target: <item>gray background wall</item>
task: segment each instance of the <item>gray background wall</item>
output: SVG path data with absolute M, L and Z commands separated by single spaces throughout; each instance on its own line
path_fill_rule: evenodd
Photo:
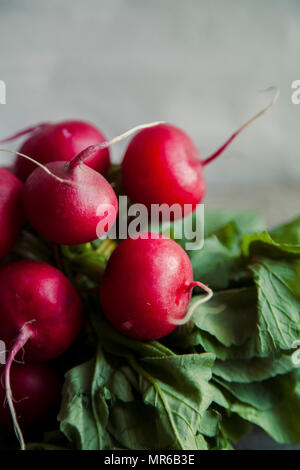
M 273 84 L 281 86 L 281 96 L 274 109 L 244 133 L 221 158 L 207 169 L 208 192 L 206 201 L 209 207 L 250 207 L 259 209 L 267 218 L 269 225 L 287 219 L 299 213 L 299 189 L 300 107 L 291 103 L 291 82 L 300 78 L 299 60 L 300 54 L 300 0 L 151 0 L 0 0 L 0 78 L 7 83 L 7 105 L 0 105 L 0 136 L 5 135 L 31 123 L 77 117 L 95 122 L 111 137 L 138 123 L 161 119 L 174 123 L 186 130 L 195 141 L 203 156 L 210 154 L 244 121 L 268 102 L 271 96 L 257 92 Z M 255 436 L 243 446 L 263 445 L 261 439 Z M 119 159 L 123 150 L 120 145 L 114 152 L 114 158 Z M 2 154 L 2 161 L 12 158 Z

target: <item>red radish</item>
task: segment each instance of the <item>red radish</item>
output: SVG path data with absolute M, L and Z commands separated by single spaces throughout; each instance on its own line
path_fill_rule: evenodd
M 31 132 L 31 134 L 20 147 L 19 152 L 28 155 L 39 162 L 43 164 L 55 161 L 69 161 L 77 154 L 90 145 L 105 142 L 106 138 L 100 130 L 91 124 L 83 121 L 75 120 L 68 120 L 57 123 L 45 123 L 27 128 L 8 138 L 1 140 L 0 143 L 7 142 L 23 136 Z M 99 150 L 84 162 L 89 166 L 101 174 L 105 174 L 108 168 L 110 160 L 109 154 L 109 150 L 107 147 Z M 34 164 L 19 157 L 16 160 L 14 168 L 15 173 L 23 182 L 35 168 Z
M 4 258 L 10 251 L 13 245 L 20 233 L 24 220 L 22 202 L 22 193 L 23 185 L 20 180 L 7 170 L 3 168 L 0 168 L 0 225 L 1 229 L 0 242 L 0 260 Z
M 104 313 L 111 324 L 121 333 L 132 338 L 142 340 L 155 340 L 163 337 L 172 332 L 177 325 L 186 323 L 198 304 L 208 300 L 212 295 L 212 291 L 202 283 L 193 281 L 193 273 L 191 263 L 187 254 L 176 242 L 165 236 L 150 234 L 140 234 L 140 238 L 129 238 L 121 242 L 110 258 L 100 288 L 100 299 Z M 194 286 L 201 286 L 208 294 L 188 309 L 188 308 Z
M 36 168 L 26 181 L 24 188 L 24 205 L 26 217 L 33 227 L 43 236 L 56 243 L 68 245 L 75 245 L 90 242 L 105 234 L 97 232 L 98 224 L 105 218 L 106 223 L 103 229 L 107 232 L 115 222 L 118 210 L 118 202 L 113 189 L 103 176 L 85 165 L 80 160 L 72 162 L 55 162 L 46 164 L 45 168 L 51 173 L 47 173 L 43 168 Z
M 61 381 L 53 369 L 43 364 L 22 364 L 14 363 L 11 372 L 11 385 L 17 418 L 22 426 L 30 426 L 36 423 L 46 416 L 51 408 L 57 403 L 60 395 L 62 385 Z M 9 407 L 5 406 L 6 398 L 4 386 L 0 386 L 0 407 L 2 407 L 0 413 L 0 425 L 10 425 L 12 420 Z
M 18 437 L 23 449 L 24 443 L 18 424 L 14 408 L 10 380 L 10 371 L 14 360 L 24 347 L 24 359 L 34 362 L 40 362 L 54 358 L 60 355 L 70 347 L 78 335 L 82 325 L 82 305 L 79 297 L 75 289 L 67 278 L 55 268 L 45 263 L 26 260 L 22 260 L 5 265 L 0 268 L 0 326 L 1 338 L 9 348 L 14 341 L 5 368 L 5 383 L 6 395 Z
M 13 165 L 9 165 L 7 166 L 3 166 L 2 168 L 8 171 L 13 174 L 15 174 L 14 171 L 14 167 Z
M 201 202 L 205 193 L 205 181 L 199 154 L 194 144 L 187 134 L 175 127 L 167 124 L 163 124 L 151 129 L 142 130 L 133 138 L 128 147 L 122 163 L 122 180 L 127 194 L 132 201 L 145 204 L 149 211 L 152 204 L 161 204 L 166 203 L 171 206 L 176 203 L 182 205 L 191 204 L 194 211 L 196 204 Z
M 71 346 L 80 331 L 82 322 L 82 305 L 79 297 L 75 289 L 68 279 L 57 269 L 45 263 L 28 260 L 24 260 L 6 264 L 0 268 L 0 326 L 1 338 L 9 348 L 21 329 L 22 335 L 26 334 L 25 360 L 41 362 L 58 356 Z
M 186 133 L 176 127 L 169 124 L 162 124 L 152 128 L 141 130 L 131 141 L 126 151 L 122 164 L 122 179 L 125 190 L 132 202 L 145 204 L 149 211 L 152 204 L 166 204 L 170 206 L 176 203 L 182 207 L 190 203 L 191 208 L 185 207 L 185 215 L 194 210 L 197 204 L 201 203 L 205 194 L 205 180 L 203 170 L 205 165 L 209 163 L 220 155 L 235 138 L 238 134 L 257 118 L 266 112 L 273 104 L 277 98 L 279 92 L 277 88 L 277 93 L 271 104 L 238 129 L 213 155 L 201 161 L 200 156 L 193 142 Z

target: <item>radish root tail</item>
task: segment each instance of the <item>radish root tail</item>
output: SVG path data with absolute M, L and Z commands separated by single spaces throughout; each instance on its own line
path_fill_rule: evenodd
M 31 126 L 27 128 L 23 129 L 12 135 L 3 139 L 0 139 L 0 144 L 2 144 L 10 142 L 22 137 L 30 133 L 33 133 L 42 129 L 50 124 L 49 122 L 46 122 Z
M 206 165 L 218 157 L 243 130 L 249 126 L 257 119 L 263 115 L 274 105 L 278 98 L 280 93 L 280 91 L 279 87 L 273 86 L 268 88 L 263 91 L 275 91 L 275 94 L 270 104 L 259 112 L 245 123 L 235 132 L 234 132 L 224 144 L 210 156 L 203 160 L 202 161 L 202 165 L 204 166 Z
M 35 164 L 41 168 L 48 174 L 60 183 L 72 185 L 70 186 L 85 188 L 86 190 L 87 186 L 83 186 L 78 183 L 74 182 L 74 181 L 62 178 L 56 175 L 51 171 L 44 165 L 30 157 L 22 153 L 13 150 L 0 147 L 0 151 L 6 152 L 8 153 L 15 154 L 24 158 Z
M 212 298 L 213 294 L 213 292 L 209 287 L 202 283 L 198 281 L 194 281 L 188 286 L 192 289 L 197 286 L 202 288 L 207 294 L 203 297 L 202 297 L 197 301 L 190 307 L 189 308 L 186 314 L 183 318 L 177 319 L 173 318 L 171 322 L 176 325 L 185 325 L 192 317 L 195 311 L 198 307 L 200 305 L 207 302 L 208 301 Z
M 17 155 L 26 159 L 35 164 L 44 170 L 45 172 L 58 181 L 62 183 L 66 183 L 76 185 L 72 181 L 64 179 L 59 177 L 53 173 L 44 165 L 30 157 L 24 154 L 13 150 L 0 147 L 0 151 Z
M 14 360 L 17 355 L 22 349 L 32 335 L 32 332 L 28 325 L 28 324 L 34 322 L 32 321 L 30 322 L 26 322 L 20 330 L 18 337 L 16 341 L 9 354 L 5 369 L 4 375 L 5 379 L 5 385 L 6 397 L 12 418 L 15 433 L 20 445 L 21 450 L 26 450 L 26 447 L 23 435 L 19 424 L 14 405 L 12 392 L 11 387 L 10 379 L 11 373 L 11 368 Z

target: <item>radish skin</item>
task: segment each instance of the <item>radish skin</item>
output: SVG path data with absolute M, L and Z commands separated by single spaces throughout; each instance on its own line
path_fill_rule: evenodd
M 75 245 L 90 242 L 106 234 L 97 232 L 98 225 L 105 218 L 106 223 L 104 229 L 107 233 L 116 220 L 118 209 L 118 201 L 113 189 L 103 176 L 80 162 L 75 166 L 71 168 L 69 163 L 63 162 L 54 162 L 44 165 L 51 173 L 46 173 L 41 167 L 34 170 L 25 183 L 23 195 L 24 207 L 26 218 L 37 231 L 46 238 L 58 244 Z
M 24 439 L 19 424 L 24 427 L 28 427 L 37 423 L 49 413 L 58 402 L 59 396 L 61 391 L 62 383 L 60 379 L 54 371 L 49 367 L 43 364 L 20 364 L 14 363 L 11 369 L 11 375 L 9 379 L 10 384 L 9 391 L 9 398 L 4 386 L 0 386 L 0 406 L 2 406 L 0 414 L 0 427 L 11 425 L 12 419 L 10 408 L 7 404 L 8 400 L 13 401 L 15 430 L 21 443 L 21 448 L 25 448 Z
M 69 161 L 77 154 L 90 145 L 98 143 L 105 142 L 106 138 L 100 130 L 91 124 L 83 121 L 75 120 L 70 120 L 57 123 L 47 123 L 27 129 L 15 135 L 18 137 L 25 135 L 27 131 L 32 133 L 19 148 L 19 152 L 28 155 L 43 164 L 55 161 Z M 110 161 L 109 150 L 107 147 L 94 153 L 92 157 L 86 160 L 85 164 L 101 174 L 105 174 L 108 168 Z M 22 181 L 26 181 L 30 173 L 36 168 L 33 164 L 17 156 L 14 166 L 14 172 Z M 0 143 L 12 140 L 14 136 L 9 139 L 3 139 Z
M 22 182 L 9 171 L 3 168 L 0 168 L 0 219 L 1 223 L 0 228 L 0 260 L 8 255 L 14 244 L 20 234 L 24 221 L 22 202 L 22 194 L 23 186 Z
M 46 263 L 28 260 L 22 260 L 4 265 L 0 269 L 0 324 L 1 338 L 9 348 L 15 343 L 15 338 L 19 335 L 23 338 L 25 333 L 27 337 L 24 360 L 34 362 L 42 362 L 58 356 L 67 350 L 75 340 L 79 333 L 82 323 L 82 306 L 80 298 L 72 284 L 60 271 Z
M 49 410 L 56 402 L 60 395 L 62 385 L 62 381 L 55 371 L 49 366 L 43 363 L 39 364 L 21 364 L 14 362 L 11 371 L 11 388 L 13 392 L 13 398 L 17 416 L 21 425 L 25 427 L 30 426 L 41 420 L 47 414 Z M 6 403 L 6 397 L 3 374 L 0 389 L 0 405 L 2 408 L 0 414 L 0 426 L 11 425 L 11 415 L 8 407 Z
M 172 332 L 177 325 L 186 323 L 190 318 L 195 308 L 201 303 L 210 299 L 213 292 L 206 286 L 193 280 L 193 273 L 190 259 L 184 250 L 174 241 L 162 235 L 151 238 L 151 234 L 141 234 L 140 237 L 126 239 L 116 248 L 109 260 L 100 288 L 100 301 L 105 315 L 114 328 L 126 336 L 141 340 L 154 340 L 162 338 Z M 208 293 L 189 309 L 189 304 L 193 289 L 196 285 L 201 287 Z
M 197 204 L 201 202 L 205 194 L 206 186 L 198 151 L 189 136 L 177 127 L 165 123 L 156 127 L 140 131 L 131 141 L 127 149 L 121 166 L 122 180 L 126 193 L 132 202 L 144 204 L 150 212 L 152 204 L 179 204 L 183 208 L 185 204 L 191 204 L 190 211 L 195 209 Z M 188 215 L 187 207 L 184 214 Z

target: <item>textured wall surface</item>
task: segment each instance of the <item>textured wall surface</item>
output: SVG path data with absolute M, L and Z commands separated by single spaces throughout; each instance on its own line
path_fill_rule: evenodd
M 274 83 L 282 88 L 280 100 L 268 116 L 264 117 L 235 142 L 224 158 L 206 170 L 211 187 L 279 182 L 298 183 L 300 178 L 299 152 L 300 142 L 300 107 L 291 103 L 291 81 L 300 78 L 299 64 L 300 40 L 300 1 L 250 0 L 241 2 L 237 0 L 163 0 L 85 0 L 51 0 L 0 0 L 0 78 L 7 82 L 7 105 L 0 107 L 1 135 L 28 123 L 46 119 L 60 119 L 71 116 L 82 117 L 96 122 L 111 136 L 139 122 L 162 119 L 175 123 L 187 130 L 194 139 L 203 155 L 209 154 L 241 123 L 268 102 L 271 96 L 256 92 Z
M 138 123 L 161 119 L 174 123 L 186 130 L 195 141 L 203 156 L 210 154 L 241 124 L 270 100 L 270 95 L 257 92 L 273 84 L 281 86 L 280 99 L 270 113 L 258 121 L 239 138 L 219 161 L 207 168 L 208 206 L 223 207 L 251 207 L 264 213 L 270 225 L 287 219 L 299 213 L 300 149 L 300 107 L 291 103 L 291 82 L 300 78 L 299 60 L 300 52 L 300 0 L 206 0 L 84 0 L 0 0 L 0 79 L 7 83 L 7 105 L 0 105 L 0 132 L 1 136 L 34 122 L 76 117 L 94 121 L 111 137 Z M 272 446 L 269 440 L 262 441 L 260 435 L 249 441 L 254 446 Z M 115 158 L 120 158 L 122 150 L 121 146 L 113 150 Z M 1 154 L 1 160 L 10 158 Z

